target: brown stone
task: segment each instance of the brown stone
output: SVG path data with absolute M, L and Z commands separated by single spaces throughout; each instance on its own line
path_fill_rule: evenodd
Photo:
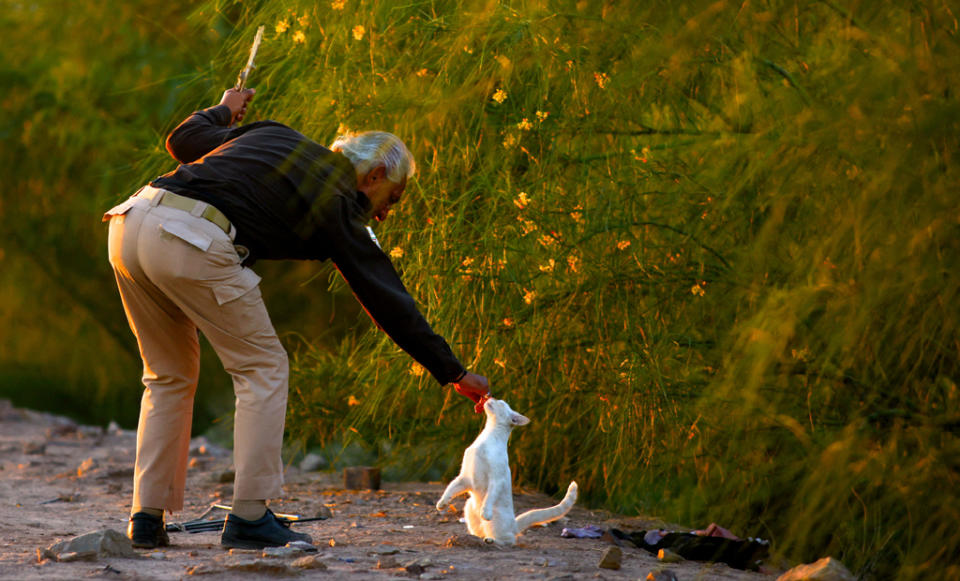
M 599 568 L 618 570 L 621 568 L 622 552 L 620 548 L 616 546 L 611 546 L 606 549 L 598 565 Z
M 361 490 L 363 489 L 376 490 L 380 489 L 380 469 L 373 467 L 349 467 L 344 469 L 344 487 L 353 490 Z
M 789 570 L 778 578 L 777 581 L 854 581 L 856 578 L 841 562 L 830 557 L 826 557 L 811 564 L 800 565 Z

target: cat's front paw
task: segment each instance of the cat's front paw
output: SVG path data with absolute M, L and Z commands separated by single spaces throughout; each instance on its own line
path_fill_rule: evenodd
M 450 502 L 449 503 L 449 499 L 442 498 L 437 502 L 436 507 L 438 511 L 442 511 L 449 506 Z

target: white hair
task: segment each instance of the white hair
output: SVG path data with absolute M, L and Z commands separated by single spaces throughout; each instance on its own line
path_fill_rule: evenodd
M 342 152 L 353 164 L 359 176 L 363 176 L 371 170 L 381 166 L 385 167 L 387 179 L 394 183 L 399 183 L 405 178 L 409 178 L 415 173 L 416 165 L 412 155 L 402 140 L 390 133 L 382 131 L 368 131 L 360 133 L 346 133 L 337 137 L 330 147 L 331 151 Z

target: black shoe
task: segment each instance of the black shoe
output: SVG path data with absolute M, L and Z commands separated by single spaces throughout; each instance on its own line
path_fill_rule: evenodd
M 161 546 L 169 546 L 169 538 L 162 517 L 158 517 L 144 512 L 137 512 L 130 517 L 127 532 L 127 536 L 131 539 L 133 548 L 151 549 Z
M 263 517 L 255 521 L 246 520 L 231 514 L 227 516 L 221 538 L 221 546 L 225 548 L 260 549 L 267 547 L 283 546 L 291 542 L 297 541 L 311 543 L 311 537 L 304 533 L 297 533 L 290 530 L 288 522 L 279 519 L 268 509 Z

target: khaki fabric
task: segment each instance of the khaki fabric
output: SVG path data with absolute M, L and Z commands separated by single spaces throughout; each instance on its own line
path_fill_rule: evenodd
M 161 508 L 170 511 L 182 510 L 194 398 L 199 372 L 198 330 L 206 336 L 233 380 L 236 402 L 234 437 L 235 499 L 266 499 L 279 497 L 282 480 L 281 450 L 288 388 L 288 360 L 267 313 L 259 288 L 260 276 L 242 265 L 230 237 L 221 228 L 199 216 L 208 206 L 200 201 L 192 213 L 158 204 L 161 196 L 152 198 L 134 197 L 109 212 L 109 255 L 130 327 L 137 339 L 143 363 L 143 393 L 138 430 L 134 486 L 134 505 Z

